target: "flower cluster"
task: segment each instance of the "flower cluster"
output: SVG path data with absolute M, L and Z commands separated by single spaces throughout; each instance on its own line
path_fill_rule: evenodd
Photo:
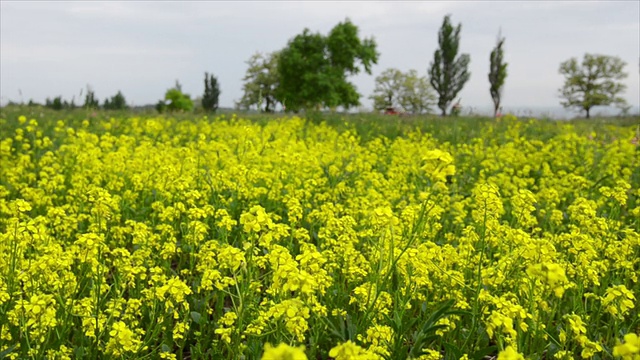
M 593 124 L 557 123 L 504 117 L 500 122 L 459 122 L 454 132 L 449 123 L 406 123 L 402 131 L 383 134 L 385 124 L 315 124 L 295 116 L 258 122 L 236 117 L 173 118 L 140 116 L 79 119 L 70 114 L 62 119 L 4 116 L 0 115 L 0 353 L 8 358 L 315 359 L 467 359 L 487 356 L 500 360 L 598 358 L 640 359 L 637 330 L 640 256 L 640 168 L 634 130 L 625 125 L 599 124 L 597 142 L 591 136 Z

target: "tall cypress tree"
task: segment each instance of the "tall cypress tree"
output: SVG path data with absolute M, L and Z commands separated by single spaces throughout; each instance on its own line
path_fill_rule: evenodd
M 497 116 L 498 109 L 500 108 L 502 90 L 507 74 L 507 64 L 504 63 L 502 46 L 503 46 L 505 39 L 499 34 L 496 46 L 491 53 L 490 58 L 490 70 L 488 77 L 491 85 L 490 90 L 491 95 L 494 105 L 494 117 Z
M 95 94 L 92 88 L 88 85 L 87 86 L 87 92 L 85 97 L 85 101 L 83 107 L 87 109 L 95 109 L 99 108 L 99 101 L 95 96 Z
M 438 106 L 442 112 L 442 116 L 446 116 L 448 107 L 463 87 L 470 77 L 468 70 L 470 59 L 469 54 L 462 54 L 458 56 L 461 26 L 453 27 L 450 20 L 450 15 L 446 15 L 438 35 L 439 49 L 434 52 L 434 59 L 429 69 L 430 79 L 430 83 L 439 95 Z
M 221 92 L 219 88 L 219 85 L 216 77 L 205 72 L 205 77 L 204 81 L 205 85 L 205 90 L 204 94 L 202 98 L 202 105 L 205 111 L 215 112 L 218 108 L 219 102 L 219 96 Z

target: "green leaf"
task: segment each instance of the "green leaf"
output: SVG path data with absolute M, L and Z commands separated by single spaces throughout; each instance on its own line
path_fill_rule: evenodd
M 15 344 L 6 349 L 1 352 L 0 353 L 0 359 L 3 359 L 14 350 L 17 346 L 17 344 Z
M 497 345 L 492 345 L 477 351 L 470 357 L 475 360 L 480 360 L 484 359 L 487 355 L 493 355 L 497 354 L 498 349 Z
M 190 314 L 192 319 L 196 324 L 200 324 L 202 319 L 201 314 L 199 312 L 193 311 Z

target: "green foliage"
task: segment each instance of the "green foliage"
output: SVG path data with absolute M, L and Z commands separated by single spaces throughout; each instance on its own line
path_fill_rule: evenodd
M 488 77 L 491 85 L 490 88 L 490 92 L 494 105 L 494 116 L 496 116 L 501 102 L 502 89 L 507 75 L 507 65 L 504 61 L 503 56 L 503 50 L 504 38 L 499 35 L 497 43 L 490 56 L 490 70 Z
M 164 104 L 163 102 L 164 107 L 156 105 L 156 109 L 162 108 L 162 111 L 166 110 L 170 112 L 181 111 L 191 111 L 194 106 L 193 102 L 190 98 L 190 95 L 182 93 L 180 84 L 176 81 L 176 87 L 170 89 L 165 93 Z
M 63 106 L 62 100 L 61 96 L 57 96 L 59 97 L 56 97 L 52 100 L 48 97 L 45 102 L 45 107 L 55 110 L 62 110 Z
M 202 106 L 205 111 L 214 112 L 218 109 L 219 103 L 219 96 L 221 92 L 219 86 L 217 78 L 213 74 L 211 75 L 205 72 L 205 77 L 204 81 L 205 85 L 205 91 L 202 100 Z
M 373 94 L 370 98 L 374 100 L 374 108 L 377 110 L 382 110 L 389 107 L 402 107 L 404 110 L 413 114 L 421 114 L 429 111 L 431 106 L 435 103 L 435 96 L 426 77 L 420 77 L 416 70 L 410 70 L 406 74 L 396 69 L 388 69 L 376 78 L 376 86 Z
M 586 118 L 590 118 L 590 109 L 595 106 L 606 106 L 615 104 L 623 108 L 627 101 L 619 95 L 627 88 L 621 81 L 629 75 L 622 70 L 626 63 L 617 57 L 603 55 L 585 54 L 582 64 L 578 64 L 577 58 L 573 58 L 561 63 L 559 71 L 565 78 L 565 83 L 560 90 L 560 97 L 565 100 L 560 103 L 566 108 L 576 108 L 586 112 Z
M 163 100 L 159 100 L 157 104 L 156 103 L 155 108 L 157 112 L 162 113 L 165 111 L 166 111 L 166 105 L 164 101 Z
M 318 33 L 312 34 L 307 28 L 301 34 L 290 40 L 287 46 L 281 51 L 278 66 L 278 72 L 280 76 L 280 83 L 275 97 L 286 106 L 288 110 L 297 111 L 303 109 L 335 108 L 339 106 L 346 108 L 359 105 L 360 95 L 353 84 L 347 81 L 347 76 L 359 73 L 362 66 L 369 75 L 371 71 L 371 66 L 376 63 L 379 55 L 376 50 L 376 45 L 374 39 L 367 39 L 361 40 L 358 36 L 358 28 L 348 19 L 333 28 L 327 37 Z
M 399 95 L 401 91 L 404 75 L 399 69 L 389 68 L 382 72 L 375 80 L 374 94 L 368 97 L 374 101 L 374 110 L 383 110 L 390 107 L 395 107 L 399 106 Z
M 45 106 L 46 107 L 57 111 L 62 110 L 75 109 L 76 107 L 75 103 L 73 99 L 69 102 L 66 100 L 62 100 L 62 96 L 57 96 L 52 100 L 48 98 L 46 99 Z
M 439 48 L 434 54 L 434 59 L 429 68 L 430 80 L 431 84 L 439 95 L 438 106 L 442 112 L 442 116 L 446 116 L 448 108 L 453 100 L 461 90 L 470 77 L 468 70 L 470 59 L 469 54 L 462 54 L 458 57 L 461 26 L 460 24 L 454 28 L 451 23 L 449 14 L 445 17 L 438 36 Z
M 255 53 L 247 62 L 249 67 L 245 76 L 243 79 L 244 83 L 243 88 L 244 93 L 242 99 L 235 104 L 240 109 L 248 110 L 253 106 L 257 107 L 259 111 L 269 113 L 273 112 L 278 102 L 276 98 L 276 93 L 279 83 L 278 63 L 279 55 L 279 51 L 268 54 Z M 264 102 L 264 109 L 262 105 Z
M 418 75 L 416 70 L 411 70 L 405 74 L 404 74 L 401 91 L 399 97 L 399 103 L 405 110 L 413 114 L 421 114 L 430 111 L 432 105 L 434 105 L 436 98 L 427 78 L 419 76 Z
M 104 110 L 122 110 L 127 109 L 126 99 L 125 98 L 121 92 L 122 91 L 118 91 L 116 95 L 113 96 L 109 99 L 105 99 L 103 106 Z
M 85 97 L 85 101 L 83 107 L 87 109 L 95 109 L 99 108 L 99 100 L 95 97 L 95 93 L 91 87 L 87 85 L 87 91 Z

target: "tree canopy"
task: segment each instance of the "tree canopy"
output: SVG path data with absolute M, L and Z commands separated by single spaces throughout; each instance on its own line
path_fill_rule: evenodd
M 626 100 L 619 96 L 627 88 L 621 81 L 629 75 L 622 70 L 626 64 L 618 57 L 602 55 L 585 54 L 582 63 L 579 64 L 577 58 L 572 58 L 560 64 L 559 72 L 566 77 L 563 87 L 559 89 L 562 105 L 566 108 L 576 108 L 585 112 L 586 118 L 590 118 L 590 110 L 595 106 L 602 106 L 615 105 L 622 106 L 626 105 Z
M 165 94 L 164 101 L 160 100 L 156 106 L 156 108 L 160 113 L 166 110 L 171 112 L 178 111 L 190 111 L 194 108 L 194 104 L 189 95 L 182 92 L 182 87 L 180 83 L 176 79 L 176 85 L 172 88 L 167 90 Z
M 274 111 L 278 101 L 276 98 L 276 91 L 279 85 L 278 60 L 279 56 L 279 52 L 275 52 L 267 54 L 256 53 L 247 61 L 248 67 L 246 75 L 243 79 L 244 83 L 243 88 L 243 97 L 235 104 L 239 109 L 249 110 L 252 106 L 256 106 L 259 111 L 263 111 L 269 113 Z
M 99 108 L 99 101 L 95 95 L 95 93 L 92 88 L 91 86 L 87 85 L 87 89 L 86 93 L 85 100 L 83 107 L 87 109 L 95 109 Z
M 507 65 L 504 61 L 504 56 L 503 47 L 505 39 L 499 35 L 498 38 L 497 43 L 490 55 L 490 70 L 488 76 L 490 83 L 490 92 L 494 105 L 494 116 L 497 116 L 497 113 L 500 107 L 503 86 L 507 75 Z
M 204 78 L 205 90 L 201 102 L 202 106 L 205 111 L 214 112 L 218 109 L 219 103 L 219 96 L 221 92 L 219 86 L 218 80 L 213 74 L 209 75 L 209 74 L 205 72 L 205 80 Z
M 438 102 L 438 106 L 442 112 L 442 116 L 446 116 L 448 108 L 470 77 L 468 70 L 470 59 L 469 54 L 462 54 L 458 56 L 459 48 L 461 24 L 454 28 L 450 20 L 450 16 L 446 15 L 438 35 L 439 48 L 434 52 L 434 59 L 429 69 L 430 79 L 430 83 L 439 95 Z
M 280 53 L 278 64 L 278 70 L 280 81 L 276 94 L 276 98 L 285 105 L 287 110 L 297 111 L 303 109 L 335 108 L 339 106 L 346 108 L 359 105 L 360 95 L 353 84 L 348 81 L 348 76 L 358 74 L 362 67 L 370 75 L 372 65 L 377 63 L 378 55 L 375 41 L 371 38 L 360 39 L 357 27 L 348 19 L 334 27 L 327 36 L 316 33 L 312 33 L 307 29 L 292 39 Z
M 429 111 L 431 107 L 435 102 L 435 96 L 427 78 L 419 76 L 416 70 L 411 70 L 405 73 L 397 69 L 387 69 L 376 78 L 376 86 L 373 94 L 370 98 L 374 100 L 374 109 L 381 110 L 391 107 L 395 108 L 400 107 L 409 112 L 416 114 L 420 114 Z
M 109 110 L 123 110 L 127 108 L 127 105 L 126 100 L 124 96 L 121 92 L 122 91 L 118 91 L 116 94 L 109 99 L 105 99 L 103 106 L 104 109 Z

